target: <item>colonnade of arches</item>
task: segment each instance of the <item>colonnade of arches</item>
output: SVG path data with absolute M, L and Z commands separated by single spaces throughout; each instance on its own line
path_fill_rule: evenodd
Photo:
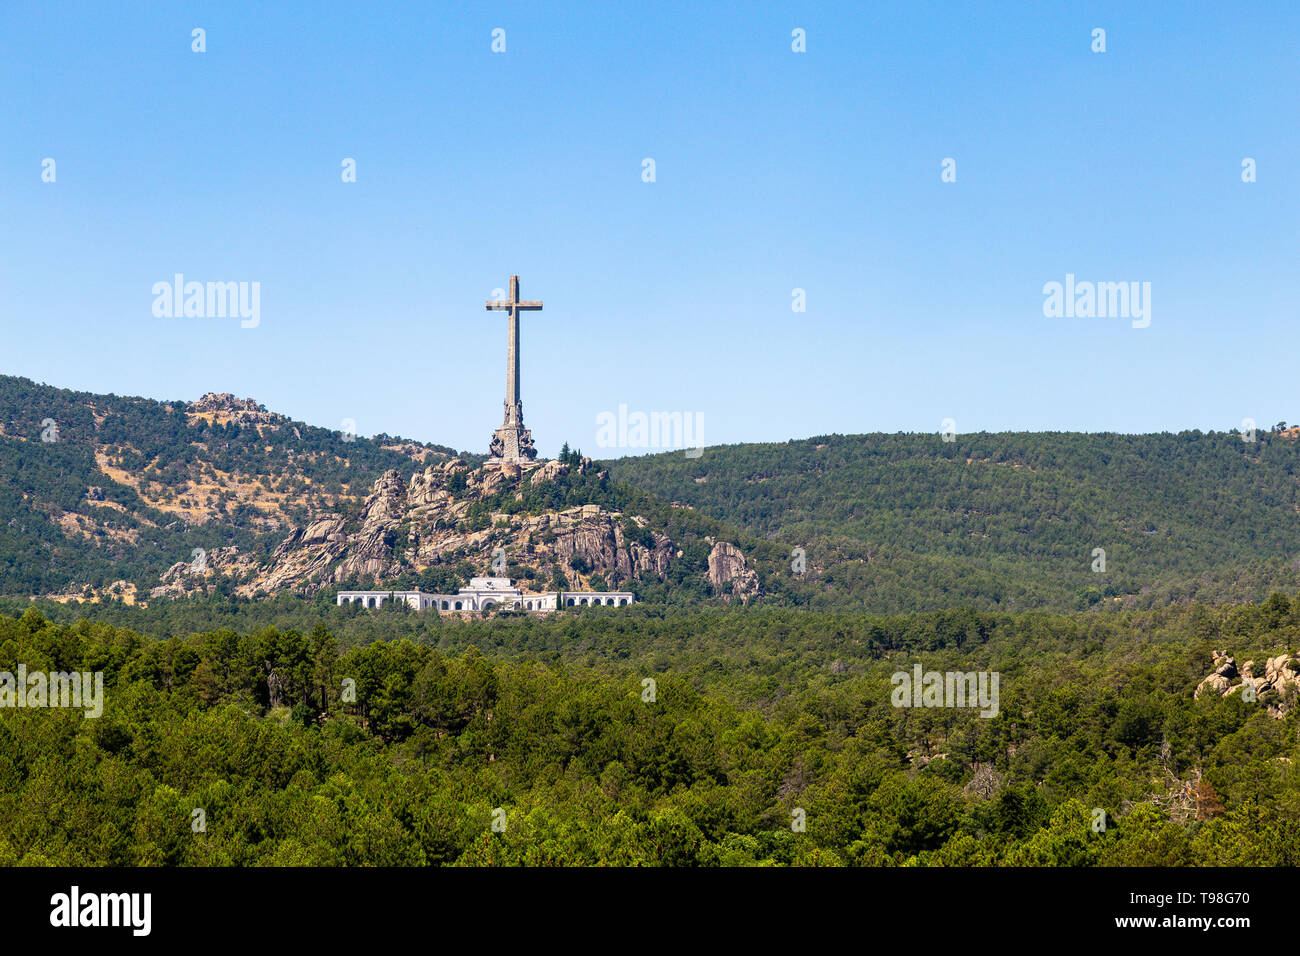
M 569 596 L 564 599 L 564 605 L 569 607 L 580 606 L 625 606 L 629 604 L 628 597 L 576 596 Z M 356 603 L 372 609 L 382 604 L 388 596 L 351 596 L 343 599 L 343 603 Z M 430 602 L 442 611 L 458 611 L 470 609 L 467 601 L 446 599 Z M 526 610 L 543 610 L 554 607 L 541 600 L 526 600 L 522 603 Z M 498 602 L 485 600 L 480 609 L 489 610 L 495 607 Z M 405 601 L 402 597 L 393 600 Z M 519 608 L 519 603 L 515 602 L 515 607 Z

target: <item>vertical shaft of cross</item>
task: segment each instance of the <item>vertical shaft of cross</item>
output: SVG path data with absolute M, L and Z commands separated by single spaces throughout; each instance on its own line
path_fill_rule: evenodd
M 519 321 L 518 296 L 518 276 L 511 276 L 510 280 L 509 301 L 511 305 L 508 318 L 508 337 L 506 403 L 506 424 L 518 424 L 518 407 L 520 403 Z

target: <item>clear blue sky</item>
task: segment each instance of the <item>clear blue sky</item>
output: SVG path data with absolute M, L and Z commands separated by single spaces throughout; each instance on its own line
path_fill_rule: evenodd
M 482 305 L 513 271 L 546 311 L 524 315 L 522 391 L 527 419 L 544 455 L 567 441 L 595 453 L 596 415 L 618 409 L 699 412 L 708 444 L 875 431 L 995 430 L 1166 430 L 1300 419 L 1296 350 L 1300 245 L 1300 6 L 1290 3 L 469 4 L 309 4 L 7 4 L 0 5 L 0 370 L 61 386 L 174 400 L 227 390 L 326 428 L 352 417 L 362 435 L 385 432 L 482 451 L 502 415 L 505 322 Z M 261 326 L 249 330 L 232 319 L 154 318 L 152 286 L 180 271 L 189 279 L 261 282 Z M 1044 318 L 1042 286 L 1065 278 L 1152 283 L 1152 320 Z M 190 52 L 192 28 L 207 30 L 207 53 Z M 357 159 L 357 183 L 340 182 L 343 158 Z M 1256 159 L 1258 182 L 1241 182 L 1242 158 Z M 957 182 L 939 181 L 944 157 L 957 160 Z M 793 28 L 807 30 L 807 53 L 790 51 Z M 43 158 L 56 159 L 57 182 L 40 182 Z M 806 289 L 807 313 L 791 312 L 793 288 Z M 490 51 L 495 27 L 506 29 L 506 54 Z M 1091 52 L 1093 28 L 1106 29 L 1106 53 Z M 656 160 L 657 182 L 641 181 L 644 157 Z

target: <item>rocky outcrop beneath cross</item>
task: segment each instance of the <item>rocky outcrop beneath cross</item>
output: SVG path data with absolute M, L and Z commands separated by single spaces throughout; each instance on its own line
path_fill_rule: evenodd
M 533 590 L 631 589 L 636 585 L 668 581 L 673 564 L 695 540 L 708 543 L 707 579 L 721 600 L 748 600 L 760 592 L 758 575 L 737 545 L 709 537 L 698 539 L 685 531 L 680 543 L 643 515 L 618 511 L 596 503 L 562 505 L 578 495 L 605 500 L 607 475 L 589 459 L 537 462 L 488 461 L 476 467 L 458 457 L 427 465 L 408 477 L 394 470 L 380 474 L 360 508 L 319 513 L 285 537 L 266 560 L 228 548 L 209 553 L 206 566 L 178 562 L 166 572 L 152 596 L 171 597 L 208 589 L 225 576 L 242 597 L 259 597 L 286 591 L 307 595 L 342 584 L 366 588 L 440 586 L 452 577 L 492 571 L 521 579 Z
M 431 465 L 404 482 L 398 471 L 385 472 L 376 482 L 359 513 L 350 516 L 334 513 L 319 515 L 305 527 L 295 530 L 278 546 L 264 570 L 238 587 L 244 595 L 292 589 L 305 593 L 356 579 L 370 586 L 380 586 L 404 575 L 467 561 L 478 570 L 491 568 L 494 555 L 503 554 L 508 563 L 527 570 L 540 587 L 562 575 L 569 588 L 588 586 L 598 577 L 609 587 L 625 586 L 635 579 L 663 579 L 676 548 L 666 535 L 649 528 L 645 519 L 589 504 L 538 513 L 483 512 L 484 502 L 522 501 L 526 491 L 570 475 L 602 475 L 588 458 L 574 463 L 490 461 L 476 468 L 457 458 Z

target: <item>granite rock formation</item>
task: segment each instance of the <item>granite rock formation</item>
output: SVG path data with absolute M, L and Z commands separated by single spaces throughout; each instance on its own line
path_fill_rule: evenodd
M 572 588 L 584 587 L 598 574 L 611 587 L 624 586 L 633 579 L 664 579 L 676 549 L 667 536 L 648 527 L 645 519 L 589 504 L 538 513 L 493 513 L 475 523 L 470 512 L 483 502 L 514 490 L 518 500 L 525 489 L 560 478 L 575 468 L 582 474 L 595 468 L 588 458 L 574 465 L 554 461 L 532 464 L 490 462 L 474 469 L 458 457 L 430 465 L 405 482 L 396 470 L 382 474 L 357 514 L 323 513 L 291 532 L 262 565 L 226 549 L 210 557 L 207 573 L 198 573 L 182 562 L 167 570 L 155 595 L 176 595 L 199 585 L 213 572 L 236 575 L 238 593 L 248 596 L 291 590 L 306 594 L 356 578 L 368 586 L 380 586 L 404 574 L 465 561 L 485 574 L 502 555 L 510 566 L 532 569 L 537 589 L 547 588 L 556 570 L 564 574 Z
M 1225 651 L 1213 651 L 1214 670 L 1195 688 L 1194 699 L 1210 691 L 1225 697 L 1251 690 L 1255 700 L 1262 704 L 1270 715 L 1280 719 L 1295 705 L 1300 696 L 1300 656 L 1285 653 L 1266 660 L 1261 670 L 1255 661 L 1247 661 L 1239 668 L 1234 658 Z
M 714 541 L 710 539 L 713 546 L 708 558 L 708 571 L 709 579 L 716 593 L 724 593 L 730 584 L 730 595 L 744 600 L 759 593 L 759 580 L 756 571 L 750 568 L 743 552 L 733 544 L 721 541 Z

